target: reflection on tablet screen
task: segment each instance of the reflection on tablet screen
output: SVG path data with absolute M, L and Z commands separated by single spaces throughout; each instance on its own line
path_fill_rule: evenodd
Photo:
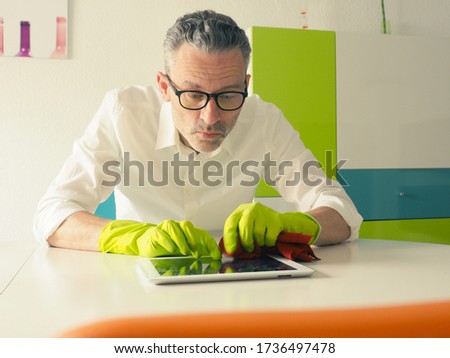
M 243 259 L 235 260 L 231 258 L 227 258 L 222 260 L 214 260 L 210 258 L 202 258 L 198 259 L 192 258 L 169 258 L 149 259 L 161 276 L 176 276 L 197 275 L 216 274 L 239 273 L 257 272 L 266 271 L 279 271 L 292 270 L 295 268 L 267 256 L 263 256 L 255 259 Z

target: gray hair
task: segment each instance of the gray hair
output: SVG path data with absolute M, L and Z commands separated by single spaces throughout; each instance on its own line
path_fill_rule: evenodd
M 206 10 L 187 14 L 178 18 L 175 23 L 167 32 L 163 47 L 164 53 L 165 70 L 168 72 L 174 61 L 174 53 L 183 43 L 187 43 L 206 53 L 222 52 L 236 48 L 241 50 L 247 68 L 250 58 L 251 48 L 247 37 L 244 30 L 241 29 L 231 17 L 217 13 L 211 10 Z

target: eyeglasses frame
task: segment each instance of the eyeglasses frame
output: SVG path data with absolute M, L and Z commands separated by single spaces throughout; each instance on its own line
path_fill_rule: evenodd
M 184 108 L 188 110 L 200 110 L 206 107 L 209 102 L 211 98 L 213 98 L 218 108 L 224 111 L 235 111 L 241 108 L 244 104 L 245 100 L 248 96 L 247 85 L 244 91 L 226 91 L 214 93 L 208 93 L 203 91 L 195 90 L 178 90 L 171 79 L 168 74 L 165 74 L 166 77 L 170 86 L 179 100 L 179 104 Z M 181 94 L 191 92 L 206 95 L 207 99 L 205 103 L 202 107 L 198 108 L 191 108 L 184 106 L 181 102 Z M 234 109 L 225 109 L 220 106 L 218 99 L 219 96 L 228 93 L 242 94 L 243 98 L 242 102 L 240 106 Z

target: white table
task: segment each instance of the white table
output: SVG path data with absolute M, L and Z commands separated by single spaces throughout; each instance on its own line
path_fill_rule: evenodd
M 450 299 L 450 246 L 431 244 L 361 239 L 353 243 L 315 248 L 315 253 L 323 260 L 306 264 L 317 271 L 310 277 L 286 280 L 269 280 L 158 286 L 148 283 L 137 273 L 137 257 L 68 250 L 38 246 L 22 266 L 18 267 L 7 287 L 0 296 L 0 337 L 47 337 L 72 327 L 97 320 L 121 316 L 178 313 L 261 310 L 296 310 L 400 304 Z M 1 261 L 0 267 L 3 272 L 5 264 Z M 27 252 L 27 245 L 23 245 L 23 250 Z M 5 251 L 1 243 L 0 250 Z
M 36 247 L 36 243 L 27 241 L 28 242 L 7 241 L 0 244 L 0 295 L 2 294 L 13 280 L 15 276 L 31 255 Z

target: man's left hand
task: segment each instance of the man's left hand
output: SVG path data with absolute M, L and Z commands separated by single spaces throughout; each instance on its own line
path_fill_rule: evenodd
M 319 223 L 311 216 L 302 212 L 294 212 L 280 213 L 260 203 L 253 203 L 241 204 L 227 219 L 224 226 L 223 244 L 226 251 L 231 254 L 235 252 L 238 246 L 238 238 L 245 251 L 252 252 L 255 250 L 255 243 L 261 247 L 271 247 L 275 246 L 279 235 L 282 231 L 296 233 L 301 233 L 311 236 L 310 241 L 306 244 L 312 244 L 317 238 L 321 229 Z

